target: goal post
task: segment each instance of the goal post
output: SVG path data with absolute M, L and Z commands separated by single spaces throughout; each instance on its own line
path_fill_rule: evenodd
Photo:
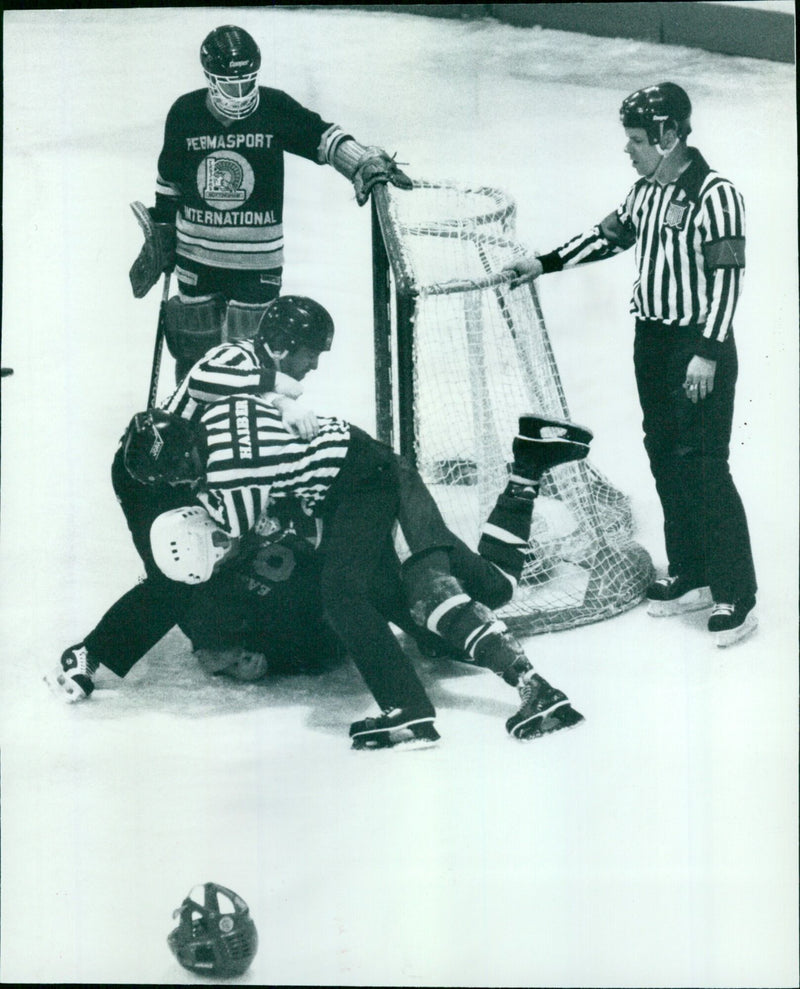
M 372 191 L 372 213 L 377 435 L 416 465 L 453 531 L 473 549 L 477 547 L 481 527 L 508 478 L 519 415 L 532 412 L 569 419 L 569 409 L 533 280 L 513 280 L 501 271 L 526 252 L 515 239 L 515 201 L 498 189 L 416 181 L 413 191 L 398 191 L 383 185 Z M 553 631 L 607 618 L 639 603 L 654 572 L 649 555 L 634 540 L 630 501 L 587 460 L 558 466 L 544 475 L 537 500 L 523 575 L 513 601 L 499 612 L 508 624 L 524 633 Z

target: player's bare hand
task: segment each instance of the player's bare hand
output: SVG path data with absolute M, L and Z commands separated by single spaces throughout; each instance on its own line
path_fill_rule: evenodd
M 704 399 L 713 392 L 716 367 L 716 361 L 695 355 L 688 364 L 683 388 L 686 395 L 695 405 L 700 400 Z
M 518 283 L 523 280 L 530 278 L 538 278 L 543 272 L 542 264 L 537 255 L 531 255 L 515 260 L 503 269 L 503 274 L 510 274 L 512 277 L 512 288 L 515 280 Z
M 313 411 L 293 401 L 287 401 L 281 411 L 284 425 L 302 439 L 308 441 L 314 438 L 319 433 L 319 426 L 317 418 Z
M 275 380 L 275 391 L 292 399 L 298 398 L 302 394 L 303 389 L 300 383 L 290 376 L 279 371 L 276 371 Z

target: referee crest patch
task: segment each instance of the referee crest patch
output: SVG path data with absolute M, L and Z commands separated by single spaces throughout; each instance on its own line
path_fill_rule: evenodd
M 664 224 L 669 227 L 677 229 L 682 229 L 685 223 L 689 205 L 688 203 L 679 203 L 672 201 L 669 205 L 666 212 L 664 220 Z

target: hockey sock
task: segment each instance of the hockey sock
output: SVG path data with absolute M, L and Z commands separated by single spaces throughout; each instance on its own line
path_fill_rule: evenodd
M 463 596 L 454 598 L 442 604 L 431 616 L 428 626 L 451 644 L 464 651 L 473 662 L 496 673 L 512 686 L 517 686 L 522 675 L 533 668 L 522 649 L 510 635 L 505 624 L 484 606 Z
M 499 496 L 493 510 L 482 527 L 478 548 L 479 554 L 512 578 L 516 586 L 522 574 L 530 531 L 535 494 L 529 481 L 524 486 L 512 480 L 508 484 L 505 492 Z

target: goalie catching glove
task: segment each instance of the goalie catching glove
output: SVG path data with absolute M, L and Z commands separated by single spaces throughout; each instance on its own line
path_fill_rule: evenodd
M 393 157 L 389 156 L 383 149 L 375 146 L 364 147 L 352 138 L 344 138 L 336 147 L 333 153 L 332 162 L 334 168 L 349 179 L 353 184 L 359 206 L 365 205 L 374 187 L 379 184 L 390 183 L 398 188 L 409 190 L 413 188 L 413 182 L 404 172 L 399 169 Z
M 155 223 L 149 210 L 139 201 L 131 203 L 131 208 L 142 229 L 145 242 L 129 273 L 133 293 L 136 298 L 143 298 L 158 280 L 162 272 L 173 268 L 175 261 L 175 230 L 172 223 Z

